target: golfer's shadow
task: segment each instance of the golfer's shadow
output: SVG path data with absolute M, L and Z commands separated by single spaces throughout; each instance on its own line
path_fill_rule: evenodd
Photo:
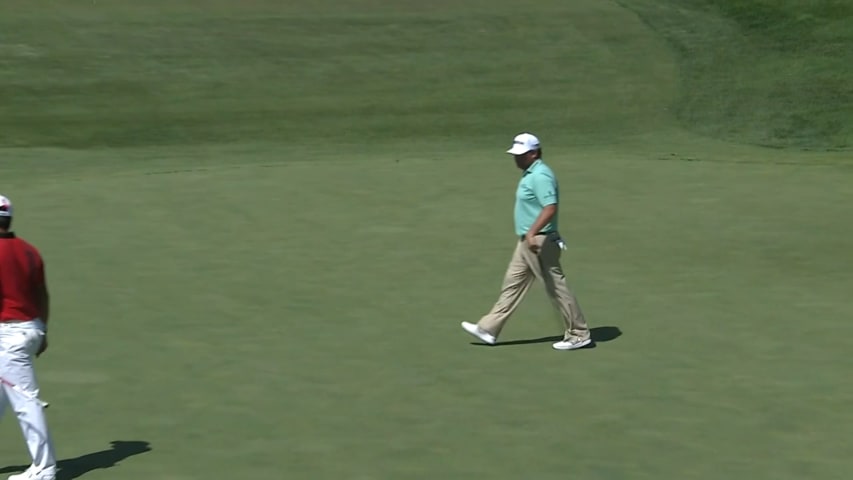
M 594 327 L 590 329 L 591 336 L 593 341 L 590 345 L 582 348 L 585 349 L 595 348 L 596 344 L 611 341 L 621 336 L 622 332 L 617 326 L 602 326 L 600 327 Z M 563 339 L 562 335 L 558 336 L 552 336 L 529 339 L 517 340 L 501 342 L 496 342 L 493 346 L 503 346 L 520 345 L 544 343 L 551 343 L 559 341 Z M 472 345 L 485 346 L 490 346 L 483 343 L 472 342 Z
M 100 451 L 73 458 L 61 460 L 57 463 L 58 469 L 57 480 L 69 480 L 77 478 L 93 470 L 110 468 L 115 466 L 119 462 L 129 457 L 151 451 L 150 443 L 143 441 L 112 441 L 110 449 Z M 29 465 L 7 467 L 0 469 L 0 474 L 24 471 Z

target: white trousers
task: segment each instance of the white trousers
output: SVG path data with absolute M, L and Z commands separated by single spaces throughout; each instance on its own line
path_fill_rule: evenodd
M 36 381 L 33 361 L 45 334 L 45 327 L 42 321 L 37 319 L 33 321 L 19 322 L 0 322 L 0 375 L 3 381 L 0 391 L 0 418 L 5 412 L 8 402 L 17 416 L 22 432 L 32 459 L 32 465 L 40 470 L 46 468 L 55 467 L 56 461 L 52 441 L 48 429 L 44 410 L 38 402 L 14 390 L 7 382 L 14 384 L 37 397 L 40 392 Z

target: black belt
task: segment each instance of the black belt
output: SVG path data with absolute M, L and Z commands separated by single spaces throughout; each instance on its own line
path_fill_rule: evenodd
M 552 231 L 550 232 L 539 232 L 535 234 L 533 235 L 535 236 L 546 235 L 550 235 L 556 232 Z M 520 238 L 520 240 L 524 240 L 524 239 L 526 235 L 521 235 Z

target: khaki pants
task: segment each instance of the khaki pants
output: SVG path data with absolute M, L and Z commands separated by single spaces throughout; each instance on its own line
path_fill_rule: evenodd
M 562 251 L 556 241 L 558 234 L 536 235 L 533 239 L 540 248 L 538 254 L 531 251 L 526 240 L 519 240 L 505 275 L 500 295 L 490 312 L 481 318 L 478 323 L 479 327 L 497 337 L 512 314 L 516 309 L 536 278 L 543 281 L 547 294 L 561 315 L 565 324 L 564 340 L 575 338 L 584 339 L 589 338 L 590 332 L 576 298 L 569 288 L 560 263 L 560 258 Z

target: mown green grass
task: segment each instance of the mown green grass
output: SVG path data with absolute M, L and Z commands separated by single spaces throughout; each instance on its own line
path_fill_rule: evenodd
M 17 204 L 16 230 L 43 248 L 54 298 L 51 350 L 37 364 L 66 478 L 187 479 L 215 478 L 390 479 L 418 478 L 759 479 L 845 478 L 852 465 L 847 457 L 851 364 L 845 350 L 849 327 L 851 166 L 844 152 L 817 153 L 730 143 L 683 128 L 678 114 L 692 66 L 668 38 L 676 10 L 630 10 L 609 2 L 541 2 L 523 12 L 510 2 L 330 2 L 216 1 L 33 5 L 15 0 L 0 7 L 0 173 L 0 190 Z M 458 322 L 477 319 L 493 303 L 512 248 L 511 199 L 518 173 L 504 152 L 513 133 L 530 128 L 543 138 L 547 160 L 561 178 L 563 233 L 571 245 L 563 265 L 600 342 L 594 350 L 555 353 L 545 340 L 490 348 L 472 345 Z M 561 331 L 540 286 L 535 288 L 505 331 L 504 341 L 544 339 Z M 690 10 L 695 45 L 741 28 L 708 10 Z M 4 474 L 27 461 L 11 415 L 0 432 Z M 749 136 L 761 131 L 756 124 L 734 115 Z M 114 440 L 138 443 L 102 454 Z

